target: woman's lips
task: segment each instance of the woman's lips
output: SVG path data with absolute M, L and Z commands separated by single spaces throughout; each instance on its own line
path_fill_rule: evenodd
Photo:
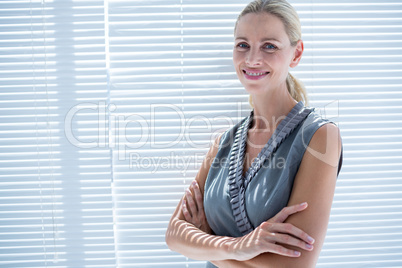
M 269 74 L 269 72 L 265 72 L 260 70 L 243 70 L 243 72 L 246 78 L 250 80 L 258 80 L 263 78 Z

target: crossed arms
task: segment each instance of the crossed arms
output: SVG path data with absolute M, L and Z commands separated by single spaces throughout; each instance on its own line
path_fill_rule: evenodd
M 210 167 L 218 149 L 219 137 L 209 151 L 193 183 L 187 191 L 178 205 L 170 221 L 166 234 L 166 242 L 171 249 L 193 259 L 210 261 L 219 267 L 314 267 L 322 247 L 326 233 L 336 180 L 341 147 L 341 140 L 339 130 L 334 124 L 325 124 L 315 132 L 304 155 L 295 179 L 288 206 L 274 217 L 263 223 L 246 236 L 237 238 L 213 235 L 204 214 L 202 197 L 204 192 L 205 181 Z M 309 236 L 314 237 L 315 241 L 311 240 Z

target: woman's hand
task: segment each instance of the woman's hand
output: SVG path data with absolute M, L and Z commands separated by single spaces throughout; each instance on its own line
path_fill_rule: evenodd
M 309 236 L 308 234 L 291 224 L 283 222 L 291 215 L 300 212 L 307 208 L 307 203 L 303 203 L 284 208 L 272 218 L 262 224 L 252 232 L 242 237 L 236 238 L 230 247 L 235 259 L 241 261 L 249 260 L 263 253 L 267 252 L 290 257 L 298 257 L 302 254 L 300 252 L 286 248 L 286 244 L 310 251 L 313 250 L 314 239 Z M 195 180 L 186 191 L 182 206 L 182 210 L 186 221 L 192 224 L 199 229 L 207 233 L 212 233 L 206 219 L 203 207 L 203 198 L 197 182 Z
M 190 186 L 190 188 L 186 190 L 185 194 L 185 198 L 183 198 L 182 209 L 183 214 L 186 221 L 192 224 L 199 229 L 209 234 L 212 232 L 207 222 L 203 206 L 203 197 L 200 189 L 198 183 L 194 180 Z
M 251 259 L 263 253 L 269 252 L 289 257 L 299 257 L 301 252 L 286 248 L 286 244 L 310 251 L 313 250 L 314 239 L 309 236 L 308 234 L 291 224 L 283 222 L 291 215 L 307 208 L 307 203 L 303 203 L 283 208 L 279 213 L 269 220 L 263 223 L 251 233 L 239 238 L 231 245 L 231 249 L 236 260 L 243 261 Z

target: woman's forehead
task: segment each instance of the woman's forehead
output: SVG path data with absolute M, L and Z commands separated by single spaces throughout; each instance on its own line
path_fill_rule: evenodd
M 268 39 L 277 40 L 281 42 L 284 42 L 289 39 L 286 33 L 284 25 L 280 18 L 274 15 L 264 12 L 260 13 L 250 13 L 243 16 L 239 19 L 235 32 L 235 38 L 249 39 L 253 39 L 263 40 Z

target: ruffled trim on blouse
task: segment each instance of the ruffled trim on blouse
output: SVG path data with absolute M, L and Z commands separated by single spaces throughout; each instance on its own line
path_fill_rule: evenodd
M 285 119 L 283 119 L 267 143 L 258 155 L 244 176 L 243 175 L 243 166 L 248 133 L 253 120 L 253 110 L 250 114 L 240 125 L 236 132 L 232 149 L 229 160 L 229 171 L 228 176 L 230 201 L 233 215 L 236 223 L 241 233 L 245 235 L 252 231 L 254 228 L 251 224 L 248 218 L 245 206 L 245 192 L 247 187 L 266 159 L 268 159 L 279 146 L 290 134 L 315 108 L 304 107 L 304 104 L 300 101 L 294 106 Z

